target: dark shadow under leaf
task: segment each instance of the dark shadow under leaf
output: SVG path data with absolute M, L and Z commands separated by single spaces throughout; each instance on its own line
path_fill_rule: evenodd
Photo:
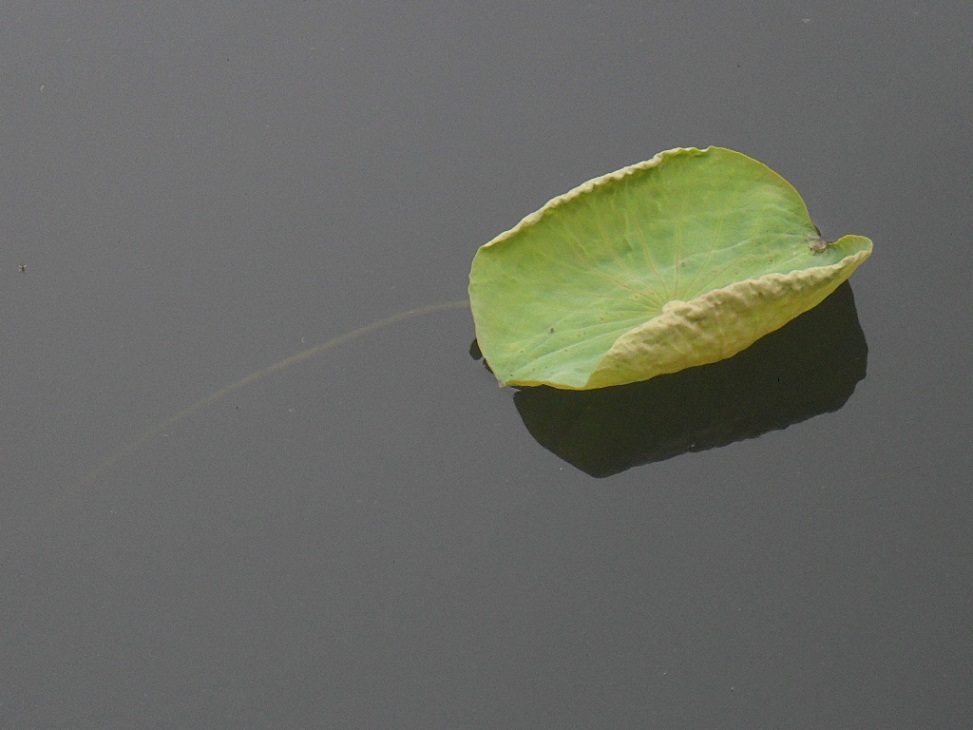
M 606 477 L 638 465 L 664 460 L 688 452 L 705 450 L 763 434 L 842 407 L 866 373 L 867 345 L 858 318 L 850 285 L 846 282 L 822 303 L 730 359 L 629 385 L 586 391 L 568 391 L 545 387 L 521 389 L 513 399 L 529 432 L 540 444 L 582 471 L 596 477 Z

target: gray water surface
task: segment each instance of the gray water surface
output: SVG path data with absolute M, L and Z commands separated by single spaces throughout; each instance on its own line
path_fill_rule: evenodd
M 0 726 L 14 728 L 973 728 L 973 310 L 972 7 L 967 3 L 575 3 L 50 3 L 7 0 L 0 12 Z M 841 322 L 778 352 L 790 382 L 825 388 L 815 406 L 760 397 L 774 355 L 670 389 L 649 386 L 618 402 L 632 423 L 591 451 L 597 403 L 503 390 L 469 351 L 474 329 L 467 310 L 414 317 L 267 377 L 165 428 L 90 481 L 86 477 L 161 421 L 236 380 L 342 333 L 408 308 L 463 298 L 475 248 L 571 186 L 675 146 L 731 146 L 769 164 L 798 188 L 826 239 L 855 232 L 873 238 L 876 252 L 852 279 Z M 725 390 L 743 380 L 739 424 Z M 630 405 L 674 412 L 642 422 Z

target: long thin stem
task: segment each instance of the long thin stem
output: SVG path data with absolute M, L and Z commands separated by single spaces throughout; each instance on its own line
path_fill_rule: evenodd
M 368 334 L 406 320 L 432 313 L 470 308 L 467 299 L 434 304 L 415 308 L 394 314 L 333 338 L 323 343 L 298 353 L 252 373 L 215 391 L 151 427 L 132 442 L 104 461 L 82 481 L 79 488 L 95 484 L 106 476 L 116 464 L 161 433 L 194 413 L 214 404 L 234 392 L 299 363 L 322 354 L 338 346 L 362 337 Z

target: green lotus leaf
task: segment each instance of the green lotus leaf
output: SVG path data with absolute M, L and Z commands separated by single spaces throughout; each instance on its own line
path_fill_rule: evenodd
M 553 200 L 479 249 L 471 267 L 469 294 L 479 348 L 501 384 L 583 390 L 634 382 L 731 357 L 825 299 L 871 254 L 872 242 L 862 236 L 845 236 L 830 244 L 821 239 L 799 194 L 787 181 L 758 161 L 726 148 L 678 148 L 590 181 Z

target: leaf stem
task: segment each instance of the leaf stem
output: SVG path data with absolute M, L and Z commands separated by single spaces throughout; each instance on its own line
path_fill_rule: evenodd
M 417 307 L 391 315 L 335 337 L 325 342 L 295 354 L 252 373 L 213 392 L 176 413 L 164 419 L 144 432 L 135 440 L 105 460 L 80 483 L 79 489 L 95 484 L 106 476 L 119 462 L 164 431 L 193 414 L 214 404 L 234 392 L 297 364 L 322 354 L 336 347 L 406 320 L 434 313 L 469 308 L 469 300 L 456 300 Z

